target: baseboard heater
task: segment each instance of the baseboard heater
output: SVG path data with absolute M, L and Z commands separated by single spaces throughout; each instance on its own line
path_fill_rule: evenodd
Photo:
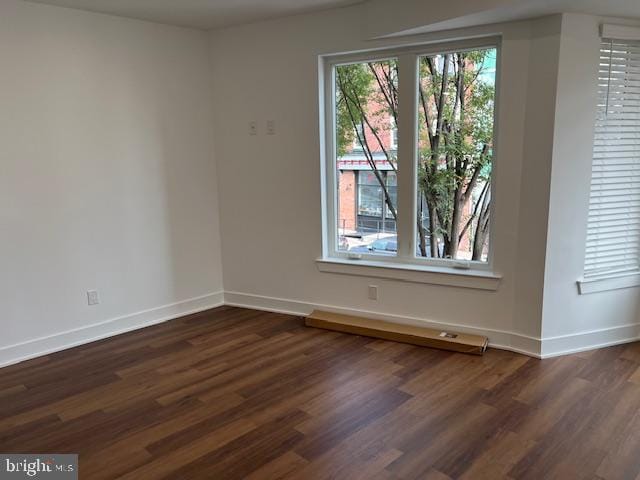
M 399 342 L 412 344 L 420 346 L 449 350 L 457 352 L 482 355 L 488 346 L 488 337 L 474 335 L 401 324 L 353 316 L 315 310 L 305 319 L 306 326 Z

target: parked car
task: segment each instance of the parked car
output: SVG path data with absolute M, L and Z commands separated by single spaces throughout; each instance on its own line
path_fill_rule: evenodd
M 392 256 L 397 255 L 397 236 L 393 235 L 385 238 L 380 238 L 367 245 L 354 246 L 347 250 L 351 253 L 370 254 Z M 416 245 L 416 256 L 421 257 L 420 247 Z M 429 248 L 429 243 L 427 243 L 427 248 Z
M 382 255 L 393 256 L 397 255 L 397 241 L 395 236 L 391 237 L 378 239 L 368 245 L 364 245 L 353 247 L 349 249 L 349 253 L 358 253 Z

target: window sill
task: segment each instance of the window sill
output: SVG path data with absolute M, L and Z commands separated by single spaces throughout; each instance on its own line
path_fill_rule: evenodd
M 606 278 L 581 280 L 577 282 L 579 293 L 582 295 L 600 292 L 627 288 L 640 286 L 640 274 L 636 273 L 626 275 Z
M 366 260 L 352 260 L 337 258 L 321 258 L 316 261 L 319 270 L 323 272 L 388 279 L 414 283 L 419 283 L 494 291 L 498 289 L 502 276 L 492 272 L 480 270 L 467 270 L 445 267 L 399 264 Z

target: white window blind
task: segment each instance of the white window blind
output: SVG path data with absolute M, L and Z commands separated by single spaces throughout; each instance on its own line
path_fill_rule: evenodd
M 600 51 L 598 108 L 594 139 L 592 173 L 584 276 L 585 280 L 620 276 L 640 273 L 640 40 L 615 40 L 603 38 Z

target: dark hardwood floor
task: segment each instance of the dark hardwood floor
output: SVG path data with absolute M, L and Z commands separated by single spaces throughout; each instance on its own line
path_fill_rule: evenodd
M 640 344 L 633 344 L 543 361 L 491 349 L 482 358 L 306 328 L 297 317 L 225 307 L 0 369 L 0 453 L 80 453 L 80 479 L 124 478 L 129 479 L 191 478 L 216 479 L 502 479 L 640 479 Z

